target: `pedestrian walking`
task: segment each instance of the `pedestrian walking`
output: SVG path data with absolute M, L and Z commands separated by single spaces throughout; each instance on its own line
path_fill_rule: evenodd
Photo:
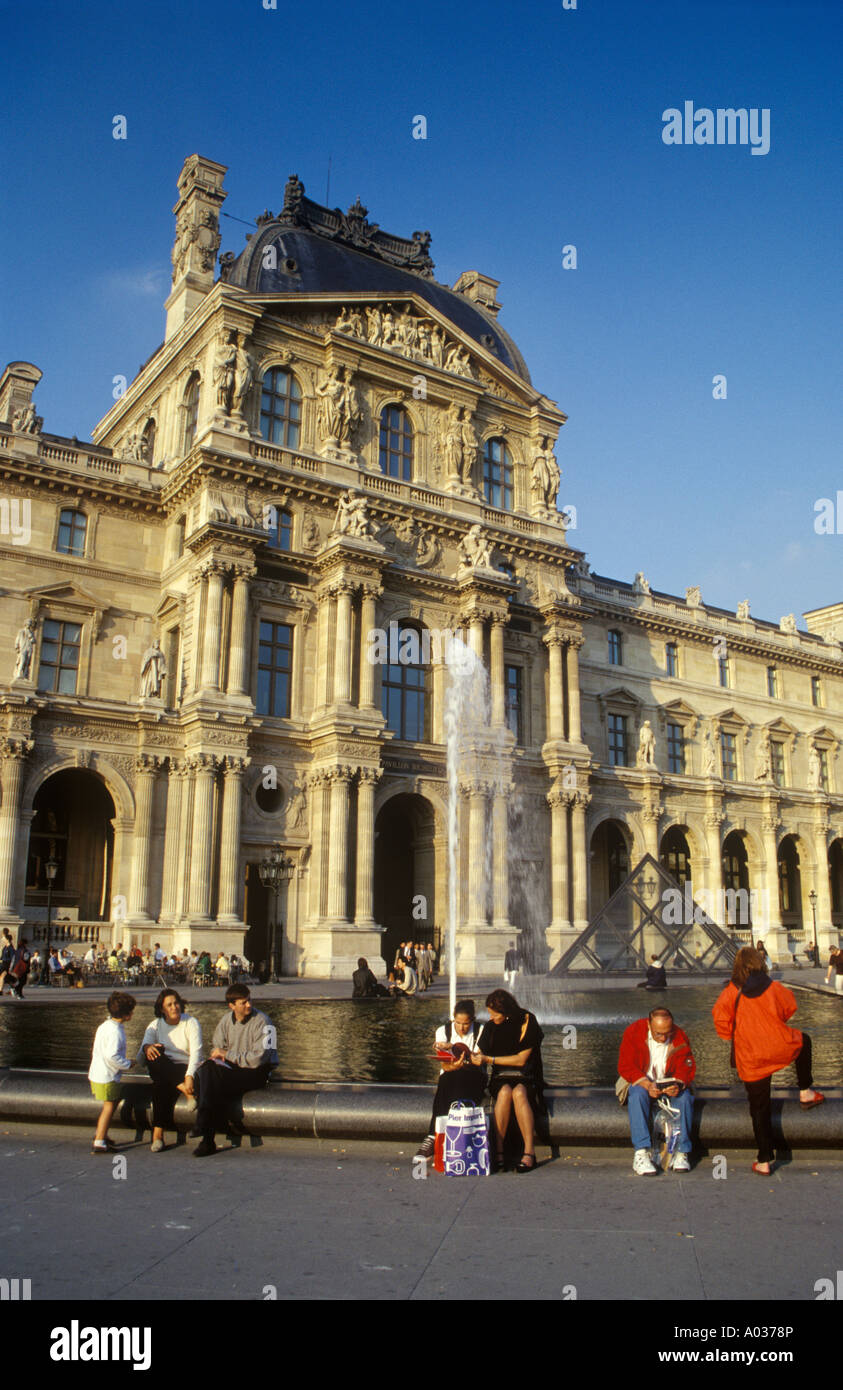
M 92 1093 L 102 1104 L 92 1148 L 93 1154 L 112 1152 L 116 1146 L 108 1139 L 108 1131 L 121 1091 L 120 1079 L 123 1072 L 128 1071 L 134 1064 L 126 1055 L 125 1023 L 130 1020 L 136 1006 L 136 1000 L 128 993 L 114 991 L 107 1000 L 108 1018 L 96 1030 L 88 1077 Z

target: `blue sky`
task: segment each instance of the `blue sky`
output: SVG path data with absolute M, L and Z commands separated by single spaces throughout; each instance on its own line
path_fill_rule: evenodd
M 569 534 L 599 572 L 630 580 L 639 568 L 658 589 L 679 593 L 699 582 L 705 601 L 729 608 L 749 597 L 754 615 L 773 619 L 843 599 L 843 535 L 816 535 L 814 503 L 843 489 L 840 449 L 840 134 L 837 80 L 842 14 L 837 4 L 605 2 L 461 5 L 317 4 L 266 10 L 260 1 L 120 5 L 58 3 L 47 7 L 3 7 L 7 43 L 0 339 L 6 360 L 30 359 L 45 371 L 35 399 L 48 431 L 85 438 L 110 405 L 113 376 L 134 374 L 162 339 L 177 178 L 184 156 L 196 151 L 228 165 L 222 250 L 243 248 L 244 220 L 279 209 L 286 176 L 298 172 L 309 195 L 323 202 L 331 159 L 330 204 L 347 207 L 359 194 L 373 221 L 398 234 L 429 228 L 437 278 L 450 283 L 469 267 L 500 279 L 501 324 L 516 338 L 536 383 L 569 417 L 558 442 L 563 502 L 577 507 L 578 527 Z M 755 157 L 748 146 L 669 146 L 662 143 L 662 112 L 689 100 L 697 107 L 770 108 L 770 153 Z M 428 139 L 412 139 L 412 119 L 427 116 Z M 127 140 L 111 138 L 116 113 L 127 117 Z M 564 270 L 562 247 L 577 246 L 577 270 Z M 714 376 L 727 379 L 727 399 L 712 399 Z

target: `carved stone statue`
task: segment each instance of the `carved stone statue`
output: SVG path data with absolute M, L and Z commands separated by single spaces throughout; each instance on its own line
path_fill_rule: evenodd
M 738 603 L 736 616 L 740 620 L 746 621 L 750 619 L 750 600 L 745 600 Z
M 33 655 L 35 647 L 35 627 L 34 620 L 28 619 L 16 635 L 15 644 L 16 658 L 13 679 L 29 680 Z
M 14 412 L 12 420 L 13 429 L 20 433 L 39 433 L 43 425 L 43 418 L 37 415 L 33 404 L 31 401 Z
M 352 381 L 351 368 L 333 367 L 327 377 L 316 389 L 316 394 L 320 397 L 319 414 L 320 425 L 324 439 L 339 445 L 347 444 L 353 428 L 359 423 L 362 415 Z
M 138 432 L 131 432 L 127 437 L 122 449 L 122 455 L 124 459 L 131 461 L 142 462 L 146 462 L 145 453 L 145 441 L 143 436 Z
M 462 456 L 460 477 L 462 484 L 469 487 L 473 485 L 473 473 L 478 451 L 478 447 L 474 427 L 467 409 L 463 409 L 463 418 L 461 426 Z
M 431 360 L 436 367 L 442 367 L 444 358 L 445 344 L 445 339 L 443 334 L 437 324 L 431 329 L 430 342 Z
M 307 798 L 306 787 L 303 781 L 298 779 L 295 783 L 295 793 L 291 798 L 287 812 L 287 828 L 293 831 L 306 829 L 307 821 Z
M 549 437 L 543 437 L 541 446 L 534 455 L 531 470 L 531 490 L 536 500 L 548 510 L 555 510 L 556 500 L 561 479 L 561 473 L 554 455 L 549 447 Z
M 234 370 L 234 413 L 238 415 L 242 414 L 242 407 L 252 383 L 254 376 L 254 362 L 252 357 L 245 347 L 246 338 L 244 334 L 238 334 Z
M 344 534 L 350 537 L 368 539 L 374 535 L 374 529 L 368 517 L 365 498 L 356 491 L 350 490 L 341 495 L 338 502 L 337 514 L 333 530 L 334 534 Z
M 216 351 L 214 365 L 214 381 L 216 389 L 216 400 L 217 406 L 226 416 L 230 413 L 234 389 L 237 346 L 233 332 L 229 337 L 227 342 L 219 344 Z
M 639 735 L 639 745 L 637 753 L 636 764 L 638 768 L 655 766 L 655 740 L 651 725 L 649 720 L 644 720 Z
M 382 315 L 380 310 L 377 306 L 366 308 L 367 324 L 367 332 L 368 342 L 373 345 L 378 346 L 381 344 L 382 332 Z
M 475 523 L 461 541 L 459 548 L 463 565 L 473 568 L 477 567 L 489 569 L 493 568 L 490 545 L 479 524 Z
M 764 730 L 761 735 L 761 739 L 756 750 L 754 775 L 756 780 L 766 780 L 771 777 L 772 759 L 769 731 Z
M 716 773 L 716 753 L 710 729 L 706 729 L 704 734 L 702 756 L 702 771 L 704 776 L 714 776 Z
M 701 591 L 700 586 L 691 586 L 686 589 L 685 595 L 687 607 L 695 608 L 701 606 Z
M 340 439 L 340 443 L 348 443 L 353 431 L 362 419 L 362 412 L 353 382 L 352 369 L 348 366 L 344 366 L 343 397 L 342 401 L 343 427 Z
M 814 790 L 822 790 L 822 766 L 819 752 L 816 746 L 812 744 L 810 748 L 809 759 L 808 784 L 809 789 Z
M 650 585 L 642 572 L 637 572 L 632 586 L 634 595 L 649 595 L 651 592 Z
M 442 431 L 442 450 L 445 464 L 446 474 L 449 479 L 462 479 L 463 465 L 464 450 L 461 418 L 462 414 L 462 407 L 456 402 L 452 402 L 448 409 L 447 415 Z
M 780 632 L 794 636 L 797 632 L 797 625 L 795 615 L 792 613 L 782 617 L 780 620 Z
M 143 657 L 141 669 L 141 696 L 145 698 L 160 698 L 163 684 L 167 671 L 164 655 L 160 647 L 159 639 L 155 638 L 152 645 L 148 648 Z

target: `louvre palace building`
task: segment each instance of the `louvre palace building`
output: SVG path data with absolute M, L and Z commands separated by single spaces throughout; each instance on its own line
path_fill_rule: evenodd
M 31 938 L 45 921 L 50 864 L 52 914 L 78 938 L 269 956 L 282 974 L 347 978 L 361 954 L 380 973 L 402 939 L 442 941 L 448 913 L 444 644 L 424 637 L 459 632 L 489 670 L 491 762 L 481 741 L 460 786 L 458 904 L 461 973 L 498 975 L 507 945 L 517 938 L 532 969 L 552 967 L 647 852 L 744 941 L 761 934 L 774 961 L 817 941 L 823 954 L 843 927 L 843 602 L 778 622 L 709 606 L 693 583 L 681 597 L 593 573 L 557 500 L 560 477 L 554 448 L 566 415 L 535 386 L 519 350 L 498 321 L 497 281 L 469 269 L 450 288 L 436 280 L 428 232 L 385 233 L 357 201 L 346 213 L 311 202 L 296 175 L 287 181 L 279 214 L 263 212 L 240 254 L 219 255 L 224 166 L 193 154 L 179 176 L 165 338 L 85 442 L 48 433 L 37 411 L 38 366 L 12 361 L 0 379 L 0 546 L 2 550 L 0 690 L 0 923 Z M 275 851 L 284 868 L 276 889 L 265 886 L 260 866 Z M 752 900 L 751 921 L 734 916 L 739 889 Z

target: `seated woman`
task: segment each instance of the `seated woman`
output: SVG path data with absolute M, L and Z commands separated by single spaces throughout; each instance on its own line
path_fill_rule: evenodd
M 479 1036 L 477 1050 L 470 1059 L 477 1066 L 491 1064 L 490 1090 L 495 1103 L 494 1114 L 496 1138 L 496 1167 L 504 1167 L 504 1144 L 513 1108 L 524 1146 L 522 1158 L 515 1168 L 518 1173 L 526 1173 L 535 1169 L 535 1113 L 544 1112 L 543 1088 L 544 1084 L 540 1047 L 544 1035 L 534 1016 L 520 1007 L 511 994 L 498 988 L 484 1001 L 491 1017 Z
M 414 1157 L 428 1159 L 434 1156 L 436 1119 L 448 1114 L 451 1104 L 458 1099 L 480 1104 L 485 1088 L 485 1075 L 482 1069 L 471 1067 L 471 1054 L 478 1052 L 480 1028 L 476 1019 L 473 1000 L 462 1000 L 455 1005 L 453 1020 L 440 1026 L 435 1032 L 435 1044 L 439 1052 L 452 1051 L 452 1060 L 443 1059 L 438 1083 L 434 1098 L 429 1131 Z
M 406 960 L 404 963 L 395 970 L 395 992 L 406 997 L 415 995 L 418 984 L 416 973 Z
M 197 982 L 204 985 L 210 978 L 212 974 L 213 968 L 210 955 L 207 951 L 203 951 L 198 958 L 194 972 L 194 977 Z
M 164 988 L 159 994 L 154 1005 L 154 1021 L 147 1027 L 137 1057 L 144 1056 L 152 1083 L 153 1134 L 151 1152 L 161 1152 L 165 1147 L 163 1138 L 164 1128 L 174 1129 L 174 1108 L 179 1092 L 191 1098 L 194 1093 L 194 1075 L 202 1060 L 202 1035 L 199 1020 L 186 1014 L 185 1002 L 176 990 Z

